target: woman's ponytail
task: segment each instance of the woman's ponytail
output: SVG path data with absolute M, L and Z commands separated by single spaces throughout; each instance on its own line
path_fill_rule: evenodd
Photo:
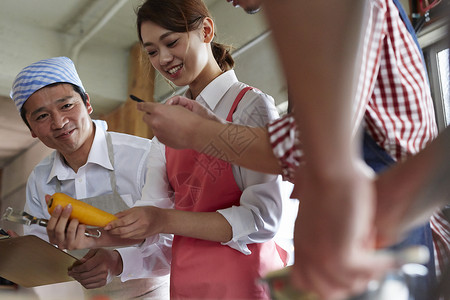
M 211 42 L 212 53 L 213 53 L 215 59 L 222 71 L 227 71 L 233 68 L 234 66 L 234 60 L 232 57 L 230 52 L 232 47 L 222 44 L 214 42 Z

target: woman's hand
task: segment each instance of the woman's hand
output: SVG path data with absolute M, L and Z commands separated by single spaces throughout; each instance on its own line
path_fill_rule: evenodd
M 211 111 L 205 107 L 194 100 L 181 96 L 175 96 L 167 100 L 166 105 L 176 105 L 181 106 L 187 109 L 201 117 L 215 121 L 222 122 L 220 123 L 225 123 L 225 121 L 216 115 Z
M 145 206 L 141 207 L 135 207 L 116 214 L 118 219 L 111 222 L 103 229 L 107 230 L 110 234 L 119 236 L 120 238 L 139 239 L 144 239 L 150 236 L 163 232 L 165 221 L 165 215 L 164 210 L 153 206 Z
M 223 126 L 222 123 L 211 121 L 211 119 L 217 119 L 213 114 L 196 102 L 185 98 L 180 97 L 178 98 L 172 98 L 170 102 L 175 104 L 171 105 L 150 102 L 138 103 L 137 108 L 145 113 L 142 120 L 152 129 L 154 135 L 165 145 L 177 149 L 193 149 L 200 152 L 211 139 L 208 135 L 208 130 L 215 126 Z M 208 118 L 202 117 L 209 114 Z M 192 113 L 191 109 L 198 113 Z

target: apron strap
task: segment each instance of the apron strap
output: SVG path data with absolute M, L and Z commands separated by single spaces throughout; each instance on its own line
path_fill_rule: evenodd
M 55 194 L 56 193 L 60 193 L 61 191 L 61 184 L 60 179 L 59 181 L 57 177 L 56 180 Z
M 408 31 L 412 37 L 418 48 L 422 58 L 423 63 L 425 70 L 427 70 L 421 46 L 420 45 L 417 38 L 416 33 L 411 23 L 409 18 L 399 0 L 392 0 L 393 2 L 396 6 L 399 12 L 400 17 L 404 23 Z
M 228 122 L 232 122 L 232 116 L 236 110 L 237 107 L 239 103 L 247 91 L 248 91 L 254 88 L 252 87 L 247 87 L 243 89 L 242 89 L 237 96 L 234 102 L 226 119 Z
M 112 140 L 110 135 L 109 132 L 104 132 L 106 133 L 106 137 L 108 152 L 109 159 L 114 169 L 114 155 L 113 151 Z M 114 194 L 117 194 L 116 178 L 114 170 L 113 170 L 109 172 L 110 174 L 110 181 L 112 190 Z
M 415 31 L 404 9 L 399 0 L 393 0 L 393 2 L 396 6 L 399 12 L 399 14 L 401 18 L 408 30 L 411 35 L 416 43 L 416 44 L 420 50 L 421 49 L 420 45 L 419 45 Z

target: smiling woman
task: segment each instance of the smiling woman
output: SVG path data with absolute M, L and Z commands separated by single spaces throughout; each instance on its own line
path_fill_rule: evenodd
M 137 25 L 139 38 L 142 43 L 152 65 L 160 74 L 178 86 L 188 85 L 194 98 L 212 79 L 224 72 L 229 70 L 235 65 L 230 53 L 230 47 L 214 42 L 215 32 L 214 23 L 206 6 L 203 3 L 199 9 L 191 2 L 172 4 L 162 1 L 156 1 L 149 10 L 150 5 L 142 5 L 138 12 Z
M 152 163 L 142 198 L 154 202 L 149 206 L 135 207 L 117 215 L 120 219 L 110 223 L 105 229 L 123 238 L 142 238 L 162 233 L 174 234 L 171 268 L 171 298 L 211 299 L 223 298 L 232 299 L 268 299 L 269 295 L 265 285 L 260 280 L 267 272 L 284 267 L 287 257 L 286 251 L 275 243 L 273 239 L 280 224 L 283 202 L 290 200 L 282 197 L 282 184 L 277 175 L 268 175 L 247 170 L 212 157 L 189 150 L 178 150 L 167 147 L 154 138 L 150 155 Z M 184 96 L 193 99 L 228 121 L 254 126 L 263 126 L 278 117 L 273 98 L 239 81 L 232 69 L 234 62 L 227 48 L 213 41 L 215 34 L 215 24 L 202 0 L 148 0 L 139 8 L 137 22 L 139 37 L 152 65 L 162 76 L 179 86 L 187 85 L 188 89 Z M 139 108 L 153 103 L 140 103 Z

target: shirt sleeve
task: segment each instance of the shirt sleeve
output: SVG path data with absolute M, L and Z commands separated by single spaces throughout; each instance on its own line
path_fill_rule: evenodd
M 233 171 L 236 182 L 241 189 L 242 193 L 239 206 L 235 206 L 217 211 L 225 217 L 232 227 L 233 235 L 232 239 L 228 243 L 222 243 L 247 255 L 252 253 L 247 246 L 248 244 L 265 242 L 272 239 L 278 231 L 282 214 L 283 201 L 282 196 L 282 190 L 286 186 L 281 184 L 282 181 L 281 176 L 265 174 L 242 168 L 233 166 Z M 234 122 L 245 125 L 262 127 L 272 120 L 278 118 L 278 114 L 274 105 L 274 101 L 271 97 L 256 91 L 249 91 L 241 101 L 236 112 L 233 117 Z
M 133 279 L 157 277 L 167 275 L 170 273 L 171 254 L 171 248 L 173 237 L 173 235 L 164 234 L 160 234 L 146 239 L 142 245 L 135 247 L 120 248 L 116 249 L 119 253 L 123 261 L 124 260 L 122 273 L 120 277 L 122 281 L 125 281 Z
M 121 255 L 123 262 L 123 270 L 120 276 L 122 281 L 139 278 L 161 276 L 169 274 L 170 269 L 173 234 L 160 234 L 147 238 L 143 244 L 139 246 L 116 249 Z M 171 196 L 170 187 L 167 178 L 165 160 L 165 147 L 154 137 L 147 162 L 147 170 L 146 181 L 142 193 L 141 200 L 136 201 L 135 206 L 156 206 L 162 208 L 173 208 L 173 200 Z
M 300 148 L 299 135 L 294 117 L 289 114 L 268 124 L 267 128 L 270 142 L 275 156 L 278 160 L 282 170 L 283 180 L 291 181 L 292 182 L 294 178 L 295 172 L 300 163 L 303 154 Z

